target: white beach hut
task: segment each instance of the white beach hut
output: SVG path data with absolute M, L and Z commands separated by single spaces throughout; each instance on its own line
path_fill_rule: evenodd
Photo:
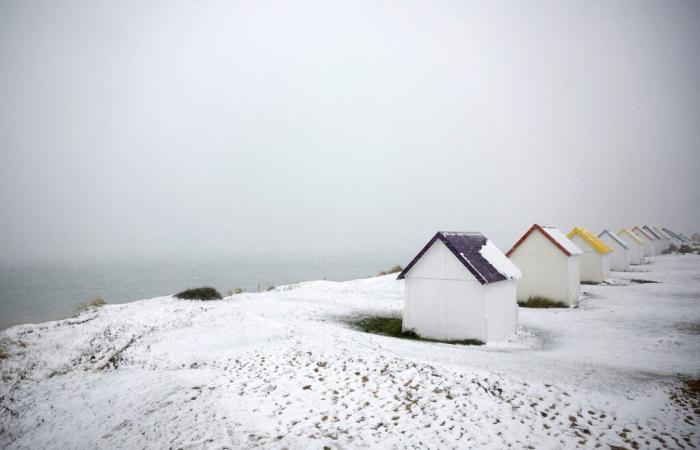
M 670 238 L 671 239 L 671 243 L 677 247 L 679 247 L 683 242 L 683 240 L 679 234 L 665 227 L 664 227 L 660 229 L 667 234 Z
M 523 274 L 522 278 L 517 282 L 517 297 L 519 302 L 527 302 L 531 299 L 539 297 L 573 306 L 578 303 L 580 296 L 580 260 L 581 250 L 572 242 L 557 228 L 535 224 L 521 237 L 509 251 L 507 255 L 521 270 Z
M 581 282 L 596 283 L 600 283 L 610 276 L 610 254 L 612 250 L 594 234 L 580 227 L 574 227 L 567 236 L 578 247 L 582 250 L 583 254 L 581 257 Z
M 654 228 L 647 225 L 643 225 L 643 230 L 652 237 L 654 247 L 655 255 L 659 255 L 667 248 L 667 244 L 663 237 L 657 232 Z
M 517 267 L 490 241 L 480 233 L 450 232 L 438 232 L 397 277 L 405 280 L 405 301 L 403 315 L 403 331 L 410 330 L 423 337 L 441 340 L 458 340 L 475 339 L 485 342 L 501 340 L 515 333 L 517 326 L 518 308 L 516 300 L 516 280 L 522 275 Z
M 618 231 L 617 235 L 627 244 L 629 257 L 629 263 L 632 265 L 644 264 L 645 261 L 644 256 L 644 241 L 637 236 L 628 228 L 623 228 Z
M 673 243 L 673 240 L 671 236 L 662 230 L 661 229 L 660 227 L 652 226 L 651 228 L 653 229 L 660 238 L 663 244 L 663 250 L 661 251 L 665 251 L 669 249 Z
M 618 236 L 608 230 L 603 230 L 598 236 L 606 245 L 612 249 L 612 253 L 610 253 L 610 269 L 617 271 L 628 271 L 630 263 L 629 258 L 629 249 L 627 244 Z
M 655 248 L 656 248 L 654 243 L 655 239 L 639 226 L 635 226 L 632 230 L 634 234 L 638 236 L 642 240 L 644 241 L 644 256 L 655 256 L 656 254 Z

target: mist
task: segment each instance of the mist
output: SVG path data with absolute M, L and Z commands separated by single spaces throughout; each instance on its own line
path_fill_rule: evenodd
M 0 4 L 0 255 L 5 260 L 267 255 L 283 256 L 370 253 L 397 255 L 397 264 L 414 254 L 437 230 L 481 231 L 506 251 L 533 222 L 552 224 L 565 231 L 577 224 L 595 231 L 650 222 L 691 234 L 700 224 L 700 3 L 671 1 L 553 2 L 267 1 L 243 2 L 4 2 Z

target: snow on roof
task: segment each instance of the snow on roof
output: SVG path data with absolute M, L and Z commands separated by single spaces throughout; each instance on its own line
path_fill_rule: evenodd
M 522 277 L 522 273 L 518 267 L 499 249 L 488 239 L 486 243 L 479 252 L 482 256 L 503 275 L 510 279 L 518 279 Z
M 477 232 L 438 232 L 414 258 L 399 275 L 397 279 L 403 279 L 417 262 L 438 239 L 442 242 L 477 280 L 482 284 L 520 278 L 521 274 L 517 267 L 504 256 L 485 236 Z
M 662 239 L 664 239 L 668 240 L 672 239 L 672 236 L 668 233 L 658 227 L 652 227 Z
M 534 224 L 514 245 L 505 255 L 509 256 L 526 240 L 529 235 L 535 231 L 538 231 L 557 247 L 561 251 L 568 256 L 582 254 L 582 251 L 556 227 L 546 226 Z
M 554 239 L 561 245 L 565 247 L 570 254 L 583 254 L 582 250 L 561 231 L 557 228 L 553 227 L 543 227 L 544 231 L 545 231 Z
M 624 248 L 627 249 L 628 247 L 626 243 L 619 237 L 613 233 L 608 230 L 603 230 L 599 235 L 598 237 L 602 238 L 604 234 L 605 235 L 606 235 L 613 239 L 613 240 Z
M 643 237 L 650 241 L 651 241 L 655 240 L 649 233 L 640 227 L 639 226 L 635 226 L 632 230 L 634 232 L 639 234 Z
M 612 249 L 608 246 L 601 240 L 597 236 L 585 229 L 580 227 L 574 227 L 569 233 L 566 237 L 572 238 L 576 235 L 578 235 L 594 248 L 598 253 L 605 254 L 612 252 Z
M 677 240 L 681 240 L 681 239 L 680 235 L 665 227 L 661 229 L 667 234 L 673 238 Z
M 660 240 L 662 239 L 661 235 L 656 232 L 653 228 L 647 225 L 644 225 L 643 228 L 649 234 L 654 238 L 658 240 Z
M 619 235 L 626 234 L 636 242 L 639 244 L 643 244 L 645 242 L 641 239 L 631 230 L 627 228 L 623 228 L 619 230 L 617 234 Z

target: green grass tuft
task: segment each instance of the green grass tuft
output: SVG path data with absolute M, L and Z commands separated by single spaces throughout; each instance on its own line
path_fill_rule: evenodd
M 438 340 L 425 338 L 421 337 L 411 330 L 402 331 L 402 319 L 397 317 L 375 316 L 362 316 L 351 318 L 345 321 L 358 330 L 369 333 L 392 337 L 429 342 L 437 342 L 462 345 L 484 345 L 484 342 L 475 339 L 459 340 Z
M 552 300 L 545 297 L 535 296 L 536 297 L 531 297 L 526 301 L 518 301 L 518 305 L 521 307 L 534 308 L 568 308 L 568 305 L 563 302 L 557 301 Z
M 204 300 L 211 300 L 222 299 L 221 294 L 215 289 L 211 287 L 201 287 L 199 288 L 191 288 L 174 295 L 174 297 L 181 299 Z

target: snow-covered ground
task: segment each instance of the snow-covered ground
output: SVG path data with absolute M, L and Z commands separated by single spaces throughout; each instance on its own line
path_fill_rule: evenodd
M 361 313 L 401 314 L 403 285 L 394 275 L 346 282 L 307 282 L 264 293 L 237 295 L 218 302 L 186 301 L 165 297 L 121 305 L 111 305 L 67 320 L 14 327 L 0 333 L 0 348 L 8 355 L 0 361 L 0 448 L 325 448 L 381 447 L 474 448 L 685 448 L 700 446 L 697 414 L 685 395 L 678 398 L 683 378 L 700 378 L 700 255 L 652 257 L 651 264 L 634 267 L 635 272 L 615 273 L 611 285 L 583 287 L 584 299 L 577 309 L 555 310 L 520 309 L 520 331 L 511 341 L 476 347 L 418 342 L 366 334 L 349 328 L 338 318 Z M 659 284 L 637 284 L 630 279 L 649 279 Z

